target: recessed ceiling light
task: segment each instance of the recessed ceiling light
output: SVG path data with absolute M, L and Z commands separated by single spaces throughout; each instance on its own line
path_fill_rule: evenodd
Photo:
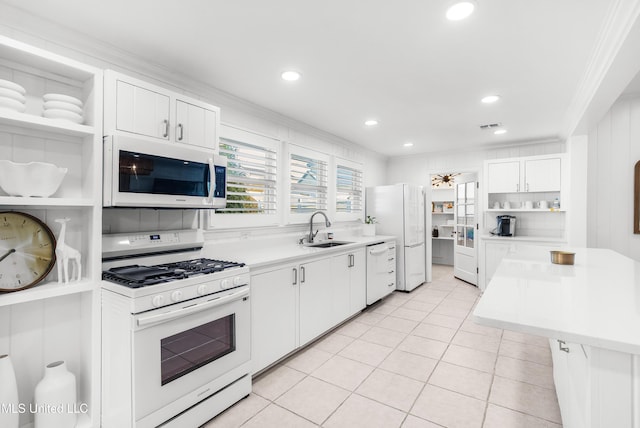
M 402 145 L 405 147 L 412 147 L 414 144 L 411 142 L 407 142 Z
M 367 120 L 363 123 L 367 126 L 374 126 L 378 124 L 378 121 L 374 119 L 370 119 L 368 120 Z
M 301 75 L 301 73 L 297 71 L 292 70 L 288 70 L 283 72 L 282 72 L 281 76 L 283 80 L 290 81 L 296 81 L 300 79 Z
M 486 96 L 480 100 L 482 101 L 480 102 L 487 104 L 493 103 L 499 100 L 501 96 L 497 95 L 488 95 L 490 96 Z
M 473 13 L 476 4 L 475 1 L 466 0 L 464 1 L 459 1 L 455 3 L 447 9 L 446 15 L 447 19 L 454 21 L 465 19 Z
M 507 130 L 503 129 L 501 129 L 494 131 L 495 136 L 496 135 L 499 135 L 507 133 Z

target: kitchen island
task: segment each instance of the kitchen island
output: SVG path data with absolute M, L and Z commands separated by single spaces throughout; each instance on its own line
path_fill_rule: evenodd
M 564 427 L 640 427 L 640 263 L 607 249 L 575 248 L 575 264 L 570 266 L 550 264 L 549 248 L 537 246 L 520 246 L 517 252 L 506 254 L 473 313 L 475 323 L 547 337 L 550 341 L 554 367 L 554 379 Z

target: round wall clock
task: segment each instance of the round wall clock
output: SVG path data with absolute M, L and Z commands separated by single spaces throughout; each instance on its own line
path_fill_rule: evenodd
M 0 291 L 17 291 L 33 286 L 44 279 L 54 266 L 56 241 L 51 231 L 46 224 L 37 218 L 28 214 L 10 211 L 12 212 L 0 212 Z

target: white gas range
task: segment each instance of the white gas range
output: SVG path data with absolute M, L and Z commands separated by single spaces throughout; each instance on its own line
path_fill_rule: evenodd
M 103 235 L 103 287 L 102 295 L 103 341 L 103 427 L 194 427 L 199 426 L 251 392 L 250 339 L 249 269 L 241 263 L 203 258 L 201 254 L 204 238 L 201 230 L 185 230 L 148 233 Z

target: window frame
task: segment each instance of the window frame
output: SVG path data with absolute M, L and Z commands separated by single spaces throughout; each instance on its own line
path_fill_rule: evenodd
M 326 212 L 331 221 L 336 209 L 332 209 L 331 189 L 332 165 L 332 156 L 326 153 L 292 143 L 287 143 L 286 157 L 282 157 L 286 160 L 286 167 L 282 169 L 285 173 L 285 187 L 284 196 L 285 202 L 283 208 L 285 215 L 285 224 L 299 224 L 308 222 L 312 212 L 297 213 L 291 212 L 291 169 L 291 156 L 294 154 L 318 160 L 326 164 L 327 173 L 326 192 L 327 204 L 326 209 L 317 209 Z
M 365 197 L 364 174 L 364 165 L 361 163 L 353 161 L 336 156 L 333 156 L 333 165 L 331 169 L 333 181 L 331 185 L 332 193 L 331 198 L 333 205 L 331 210 L 336 221 L 346 221 L 363 220 L 365 212 Z M 361 179 L 360 187 L 361 209 L 357 212 L 338 212 L 337 206 L 338 190 L 338 175 L 339 165 L 346 168 L 355 170 L 359 172 Z
M 282 187 L 281 173 L 283 156 L 282 141 L 275 138 L 266 136 L 247 130 L 226 124 L 221 124 L 217 149 L 218 149 L 223 140 L 265 148 L 267 150 L 274 151 L 276 155 L 276 162 L 275 166 L 276 170 L 275 178 L 276 182 L 274 187 L 276 192 L 276 210 L 272 213 L 218 213 L 214 210 L 207 210 L 207 229 L 228 228 L 239 228 L 263 226 L 277 226 L 281 224 L 281 214 L 283 207 Z

